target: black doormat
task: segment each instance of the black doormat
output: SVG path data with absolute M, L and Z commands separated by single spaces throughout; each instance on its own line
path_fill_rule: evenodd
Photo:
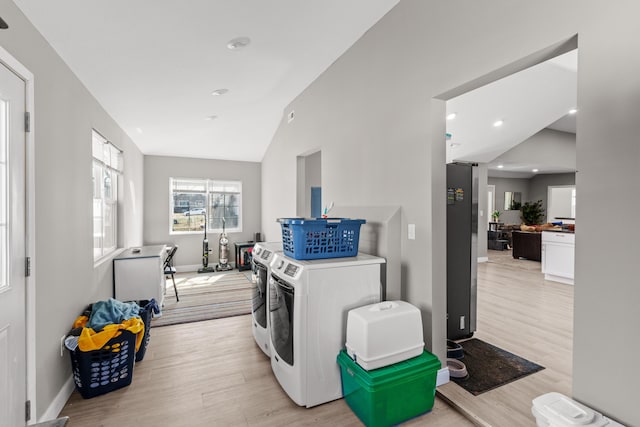
M 544 367 L 478 339 L 474 338 L 460 343 L 464 351 L 464 358 L 460 361 L 465 364 L 469 375 L 465 378 L 450 378 L 455 382 L 475 396 L 544 369 Z

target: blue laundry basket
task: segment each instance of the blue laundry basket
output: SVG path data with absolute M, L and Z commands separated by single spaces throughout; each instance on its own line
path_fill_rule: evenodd
M 281 218 L 277 220 L 281 223 L 283 251 L 285 255 L 298 260 L 306 260 L 357 256 L 358 251 L 360 228 L 367 221 L 362 219 L 330 218 L 301 219 L 297 218 Z

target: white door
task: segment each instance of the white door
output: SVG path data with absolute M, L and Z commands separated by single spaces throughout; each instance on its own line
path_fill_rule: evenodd
M 492 215 L 495 209 L 495 185 L 488 185 L 487 188 L 488 193 L 487 202 L 488 200 L 487 213 L 488 211 L 487 218 L 488 222 L 492 222 L 493 220 Z
M 25 135 L 25 82 L 0 63 L 0 427 L 25 426 L 26 376 L 26 288 L 25 267 Z

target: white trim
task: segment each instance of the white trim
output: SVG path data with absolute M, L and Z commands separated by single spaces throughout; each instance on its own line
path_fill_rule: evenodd
M 436 380 L 436 387 L 443 385 L 449 382 L 450 380 L 449 370 L 447 366 L 438 370 Z
M 124 249 L 126 248 L 117 248 L 109 253 L 109 254 L 103 256 L 96 260 L 94 260 L 94 269 L 99 267 L 103 264 L 107 262 L 111 262 L 112 260 L 126 250 Z
M 483 263 L 488 262 L 488 257 L 478 257 L 477 259 L 477 263 Z
M 37 420 L 37 422 L 41 422 L 56 419 L 64 407 L 69 398 L 73 392 L 75 387 L 75 384 L 73 380 L 73 376 L 71 374 L 58 393 L 40 419 Z
M 202 265 L 200 264 L 194 264 L 196 265 L 191 265 L 175 266 L 177 274 L 178 273 L 193 272 L 197 272 L 200 267 L 201 269 Z
M 555 275 L 551 274 L 545 274 L 544 279 L 548 281 L 552 281 L 570 285 L 574 285 L 574 279 Z
M 30 113 L 30 132 L 26 133 L 25 189 L 27 193 L 26 206 L 26 228 L 25 255 L 31 258 L 31 276 L 26 278 L 26 311 L 27 379 L 27 399 L 31 401 L 31 409 L 33 414 L 37 414 L 36 389 L 36 275 L 35 241 L 35 151 L 34 138 L 35 133 L 34 86 L 34 75 L 7 51 L 0 45 L 0 62 L 9 68 L 25 82 L 25 110 Z M 33 425 L 35 417 L 28 423 Z

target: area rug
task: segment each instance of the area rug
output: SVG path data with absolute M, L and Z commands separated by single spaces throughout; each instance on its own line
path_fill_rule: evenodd
M 460 343 L 464 351 L 464 357 L 461 361 L 465 364 L 469 375 L 466 379 L 452 378 L 453 381 L 474 395 L 478 395 L 544 369 L 544 367 L 478 339 L 474 338 Z
M 176 301 L 173 283 L 170 277 L 167 278 L 166 291 L 164 305 L 161 316 L 153 318 L 151 325 L 155 327 L 208 320 L 218 318 L 249 314 L 252 308 L 252 285 L 249 274 L 235 271 L 235 272 L 204 274 L 192 274 L 180 273 L 175 276 L 176 284 L 180 301 Z

